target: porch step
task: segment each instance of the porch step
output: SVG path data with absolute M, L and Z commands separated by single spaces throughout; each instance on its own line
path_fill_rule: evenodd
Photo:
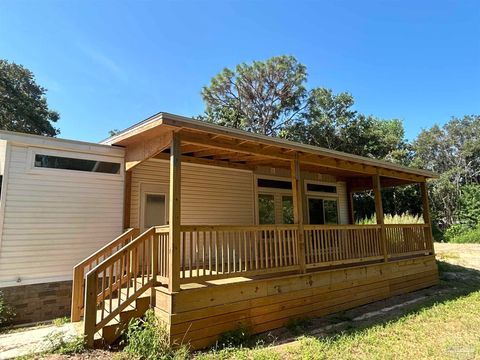
M 149 308 L 150 306 L 150 293 L 142 295 L 138 298 L 105 326 L 95 335 L 95 347 L 103 347 L 106 345 L 110 345 L 116 341 L 127 327 L 131 319 L 142 317 Z

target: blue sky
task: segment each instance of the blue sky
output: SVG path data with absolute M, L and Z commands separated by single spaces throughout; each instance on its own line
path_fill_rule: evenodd
M 225 67 L 284 54 L 293 55 L 309 69 L 309 87 L 331 87 L 335 92 L 348 91 L 355 97 L 357 111 L 385 118 L 398 118 L 404 121 L 407 136 L 412 139 L 421 129 L 446 122 L 453 116 L 480 113 L 480 1 L 393 1 L 117 1 L 16 1 L 1 0 L 0 5 L 0 57 L 24 65 L 34 72 L 38 82 L 50 90 L 47 95 L 50 107 L 60 112 L 60 137 L 90 141 L 98 141 L 106 137 L 110 129 L 122 129 L 159 111 L 165 111 L 187 116 L 200 114 L 204 109 L 199 90 L 217 73 Z

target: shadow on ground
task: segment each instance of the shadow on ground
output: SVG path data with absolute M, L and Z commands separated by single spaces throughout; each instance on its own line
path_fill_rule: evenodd
M 429 308 L 436 304 L 443 303 L 463 297 L 480 290 L 480 271 L 443 261 L 437 260 L 440 281 L 438 285 L 393 297 L 337 313 L 318 318 L 305 318 L 293 319 L 286 327 L 244 339 L 231 339 L 237 347 L 241 341 L 243 346 L 252 348 L 259 346 L 278 345 L 294 341 L 297 337 L 308 336 L 320 337 L 325 339 L 332 338 L 341 334 L 351 334 L 376 326 L 394 322 L 404 317 Z M 223 344 L 217 344 L 216 348 L 221 348 Z M 234 331 L 231 336 L 239 336 Z

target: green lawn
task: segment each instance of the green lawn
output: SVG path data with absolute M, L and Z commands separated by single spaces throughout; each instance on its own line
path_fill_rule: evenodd
M 376 321 L 356 327 L 352 321 L 341 334 L 328 333 L 320 337 L 309 336 L 307 331 L 295 341 L 282 345 L 269 345 L 219 350 L 196 354 L 195 359 L 328 359 L 472 359 L 480 359 L 480 279 L 479 272 L 474 270 L 470 271 L 441 261 L 440 266 L 442 280 L 440 285 L 434 288 L 434 292 L 429 293 L 423 301 L 399 316 L 386 322 Z

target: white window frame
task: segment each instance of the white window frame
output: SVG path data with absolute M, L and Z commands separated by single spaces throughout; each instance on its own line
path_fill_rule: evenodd
M 338 192 L 338 187 L 337 182 L 328 182 L 322 181 L 306 180 L 304 182 L 304 186 L 306 201 L 306 206 L 308 223 L 310 224 L 309 199 L 311 198 L 315 199 L 328 200 L 335 200 L 337 204 L 337 225 L 340 224 L 340 207 L 339 200 L 340 198 Z M 310 191 L 307 190 L 307 184 L 324 185 L 329 186 L 333 186 L 337 189 L 335 193 L 324 192 Z M 323 206 L 323 216 L 325 220 L 325 209 Z
M 259 219 L 259 210 L 258 205 L 259 199 L 259 195 L 273 195 L 274 197 L 275 224 L 283 224 L 283 219 L 277 219 L 277 214 L 276 207 L 278 204 L 282 204 L 282 196 L 289 196 L 293 197 L 293 193 L 292 189 L 284 189 L 260 187 L 258 185 L 258 179 L 276 180 L 281 181 L 291 182 L 291 178 L 285 177 L 268 175 L 254 174 L 255 196 L 255 204 L 254 208 L 255 214 L 255 223 L 260 226 Z M 278 220 L 282 220 L 279 223 Z
M 82 177 L 106 179 L 114 179 L 123 180 L 124 176 L 124 162 L 123 158 L 105 156 L 101 155 L 86 153 L 51 149 L 34 147 L 28 147 L 26 166 L 26 173 L 33 174 L 57 175 L 66 176 Z M 118 174 L 82 171 L 65 169 L 35 167 L 35 155 L 41 155 L 54 156 L 78 159 L 86 160 L 99 161 L 118 163 L 120 164 L 120 169 Z

